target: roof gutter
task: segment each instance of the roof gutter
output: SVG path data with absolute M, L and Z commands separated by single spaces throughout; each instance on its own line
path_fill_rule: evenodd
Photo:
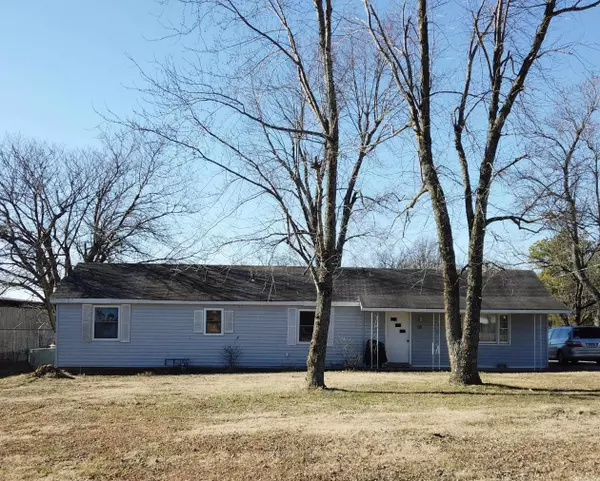
M 194 301 L 172 300 L 123 299 L 113 298 L 56 298 L 50 300 L 54 304 L 142 304 L 165 305 L 237 305 L 260 306 L 304 306 L 311 307 L 316 306 L 316 301 L 217 301 Z M 360 307 L 360 302 L 337 302 L 335 301 L 331 304 L 335 307 Z
M 483 309 L 482 307 L 481 313 L 498 314 L 508 313 L 515 314 L 570 314 L 573 312 L 568 309 Z M 427 313 L 443 313 L 446 311 L 442 308 L 424 308 L 426 309 L 399 307 L 371 308 L 364 307 L 361 302 L 360 306 L 362 311 L 371 312 L 404 312 Z M 461 314 L 467 311 L 464 309 L 460 309 Z
M 57 298 L 50 301 L 54 304 L 139 304 L 166 305 L 236 305 L 259 306 L 295 306 L 314 307 L 317 303 L 313 301 L 197 301 L 130 299 L 104 298 Z M 335 301 L 331 304 L 335 307 L 360 307 L 361 311 L 372 312 L 404 312 L 427 313 L 445 313 L 444 308 L 429 308 L 423 309 L 400 307 L 394 307 L 368 308 L 364 306 L 359 302 L 346 301 L 346 302 Z M 482 309 L 482 312 L 493 314 L 494 313 L 535 314 L 569 314 L 572 312 L 567 309 Z M 464 314 L 464 308 L 459 311 Z

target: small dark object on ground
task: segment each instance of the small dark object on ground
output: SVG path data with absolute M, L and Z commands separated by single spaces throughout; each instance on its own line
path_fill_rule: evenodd
M 45 365 L 41 365 L 34 371 L 33 375 L 38 378 L 46 377 L 51 378 L 74 379 L 74 376 L 52 365 L 49 364 Z
M 375 367 L 380 368 L 388 361 L 385 348 L 385 344 L 381 341 L 377 341 L 370 339 L 366 343 L 364 357 L 364 364 L 368 369 L 371 365 L 371 360 Z M 377 357 L 377 348 L 379 350 L 379 354 Z

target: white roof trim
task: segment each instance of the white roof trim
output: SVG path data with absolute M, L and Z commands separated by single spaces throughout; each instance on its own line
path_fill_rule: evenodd
M 230 305 L 283 306 L 307 306 L 311 307 L 316 305 L 316 301 L 200 301 L 166 300 L 127 299 L 86 298 L 58 298 L 52 300 L 52 304 L 80 304 L 84 303 L 97 304 L 101 303 L 104 304 L 153 304 L 176 305 Z M 332 305 L 342 307 L 360 307 L 360 302 L 337 302 L 333 301 Z
M 89 298 L 63 298 L 51 300 L 53 304 L 80 304 L 84 303 L 99 304 L 145 304 L 168 305 L 223 305 L 276 306 L 307 306 L 312 307 L 317 304 L 313 301 L 190 301 L 168 300 L 123 299 Z M 360 307 L 362 311 L 373 312 L 404 312 L 427 313 L 445 313 L 444 309 L 421 309 L 401 307 L 375 308 L 366 308 L 359 302 L 337 302 L 335 301 L 331 304 L 335 307 Z M 570 314 L 571 310 L 565 309 L 494 309 L 492 310 L 482 310 L 483 313 L 545 314 Z M 462 308 L 460 312 L 466 312 Z
M 493 314 L 496 313 L 500 314 L 504 313 L 519 314 L 571 314 L 571 311 L 567 309 L 482 309 L 481 312 Z M 391 307 L 385 308 L 366 308 L 361 305 L 361 310 L 369 312 L 404 312 L 427 313 L 444 313 L 445 309 L 428 309 L 404 308 L 395 308 Z M 464 313 L 466 309 L 461 309 L 460 312 Z

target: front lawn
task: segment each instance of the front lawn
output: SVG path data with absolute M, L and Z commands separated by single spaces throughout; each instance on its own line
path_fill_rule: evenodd
M 451 479 L 600 480 L 600 372 L 508 374 L 485 374 L 485 387 L 457 388 L 446 383 L 447 373 L 367 373 L 337 372 L 326 375 L 330 391 L 304 392 L 301 373 L 162 376 L 79 376 L 74 379 L 35 379 L 27 374 L 0 379 L 0 480 L 185 480 L 342 479 L 346 480 Z

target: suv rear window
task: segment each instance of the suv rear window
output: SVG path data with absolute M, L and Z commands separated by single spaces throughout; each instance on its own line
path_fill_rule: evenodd
M 573 333 L 573 338 L 586 339 L 600 339 L 600 327 L 577 327 L 579 328 L 574 328 Z

